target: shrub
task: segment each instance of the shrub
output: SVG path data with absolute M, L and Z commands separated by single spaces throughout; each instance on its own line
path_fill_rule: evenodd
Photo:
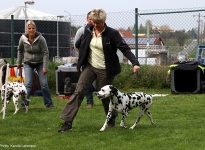
M 132 74 L 133 70 L 133 69 L 132 65 L 121 63 L 121 73 L 116 76 L 114 80 L 113 84 L 119 88 L 123 89 L 124 88 L 155 88 L 159 89 L 166 88 L 170 88 L 170 82 L 168 82 L 166 81 L 167 77 L 167 72 L 169 68 L 169 66 L 159 66 L 141 65 L 140 67 L 140 71 L 136 74 Z M 61 63 L 49 62 L 49 70 L 47 76 L 48 74 L 48 82 L 50 89 L 50 90 L 55 91 L 56 89 L 56 78 L 55 71 L 57 66 L 61 65 Z M 10 62 L 10 59 L 5 59 L 9 62 Z
M 126 64 L 121 64 L 122 71 L 121 72 L 119 75 L 117 75 L 114 81 L 114 85 L 121 88 L 160 88 L 168 88 L 170 87 L 170 83 L 166 81 L 167 77 L 167 72 L 169 68 L 169 66 L 158 66 L 142 65 L 140 66 L 140 70 L 137 74 L 131 75 L 132 71 L 133 73 L 133 69 L 132 65 Z

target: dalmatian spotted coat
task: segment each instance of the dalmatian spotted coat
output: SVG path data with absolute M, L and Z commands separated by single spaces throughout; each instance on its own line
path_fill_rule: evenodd
M 121 93 L 115 86 L 111 85 L 107 85 L 103 87 L 102 87 L 100 91 L 96 92 L 93 93 L 100 99 L 102 99 L 110 97 L 109 111 L 108 112 L 105 122 L 103 126 L 100 130 L 101 132 L 105 130 L 111 117 L 112 111 L 115 110 L 122 114 L 122 118 L 121 121 L 120 126 L 124 128 L 128 128 L 125 125 L 125 119 L 126 119 L 128 115 L 128 111 L 129 111 L 134 108 L 139 106 L 140 110 L 136 121 L 133 126 L 130 127 L 130 129 L 134 129 L 139 122 L 144 113 L 145 114 L 150 118 L 151 124 L 154 124 L 151 113 L 147 110 L 151 107 L 152 103 L 152 98 L 155 97 L 163 96 L 167 96 L 169 94 L 156 94 L 150 95 L 142 92 L 126 93 Z
M 4 84 L 1 89 L 1 93 L 2 105 L 2 111 L 1 109 L 0 113 L 4 111 L 6 108 L 6 107 L 9 103 L 12 97 L 13 97 L 13 101 L 15 106 L 15 110 L 14 114 L 16 114 L 17 113 L 19 109 L 18 106 L 18 102 L 21 97 L 26 107 L 26 112 L 28 112 L 28 108 L 27 101 L 30 101 L 28 100 L 27 99 L 27 92 L 26 88 L 23 83 L 17 82 L 8 82 L 7 85 L 6 102 L 6 106 L 4 106 L 5 95 L 5 91 L 6 85 Z

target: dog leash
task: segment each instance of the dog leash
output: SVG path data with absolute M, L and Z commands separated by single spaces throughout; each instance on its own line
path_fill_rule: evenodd
M 132 73 L 127 75 L 125 79 L 121 82 L 121 84 L 124 83 L 127 78 L 134 74 L 134 72 L 132 72 Z

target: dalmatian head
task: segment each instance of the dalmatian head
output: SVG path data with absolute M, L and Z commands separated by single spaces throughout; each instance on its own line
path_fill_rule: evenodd
M 106 86 L 102 87 L 100 91 L 96 92 L 93 93 L 100 99 L 104 99 L 114 95 L 117 95 L 117 91 L 118 91 L 116 87 L 112 85 L 104 85 Z

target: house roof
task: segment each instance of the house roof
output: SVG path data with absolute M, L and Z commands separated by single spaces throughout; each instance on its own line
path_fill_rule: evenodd
M 118 30 L 121 35 L 125 41 L 128 45 L 135 45 L 135 37 L 132 33 L 131 31 L 125 30 Z M 147 37 L 146 37 L 143 35 L 138 35 L 138 44 L 141 45 L 147 45 L 148 40 Z M 157 44 L 156 41 L 162 41 L 161 38 L 157 37 L 152 37 L 150 38 L 149 39 L 149 44 L 152 45 Z
M 122 37 L 125 38 L 134 38 L 134 36 L 131 31 L 125 30 L 118 30 Z
M 14 19 L 18 19 L 23 20 L 25 19 L 25 6 L 15 6 L 17 7 L 8 8 L 10 9 L 0 10 L 0 19 L 11 19 L 11 15 L 14 15 Z M 57 19 L 57 17 L 58 16 L 50 14 L 43 12 L 39 11 L 26 7 L 26 14 L 28 19 L 35 20 L 46 20 L 53 21 L 51 20 L 56 21 Z M 64 18 L 58 18 L 59 20 L 62 19 L 61 20 Z

